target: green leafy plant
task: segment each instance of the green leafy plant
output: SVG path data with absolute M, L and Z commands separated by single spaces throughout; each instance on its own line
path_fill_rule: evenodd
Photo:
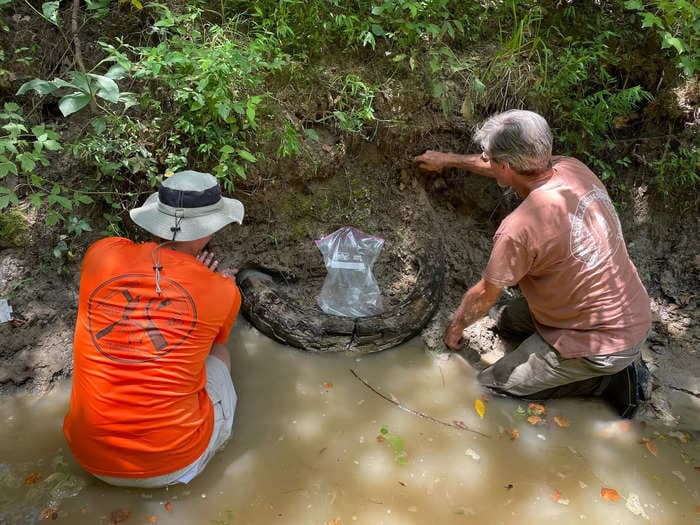
M 626 8 L 637 12 L 642 19 L 641 28 L 650 30 L 654 29 L 661 39 L 661 49 L 673 49 L 676 53 L 678 66 L 688 78 L 700 71 L 700 4 L 686 0 L 627 0 L 624 4 Z
M 92 73 L 82 73 L 78 71 L 72 71 L 68 73 L 69 80 L 57 78 L 52 81 L 34 79 L 22 85 L 16 94 L 21 95 L 31 90 L 41 95 L 68 92 L 61 95 L 58 104 L 60 110 L 63 115 L 67 116 L 81 110 L 90 103 L 97 103 L 99 99 L 112 103 L 123 103 L 126 109 L 136 103 L 132 93 L 120 92 L 116 80 L 126 77 L 126 72 L 120 65 L 113 65 L 103 76 Z
M 698 151 L 697 146 L 689 146 L 687 145 L 679 147 L 678 151 L 672 151 L 667 145 L 661 158 L 652 164 L 657 171 L 657 183 L 661 192 L 667 197 L 674 196 L 678 196 L 684 193 L 689 194 L 696 194 L 700 179 L 700 151 Z
M 368 84 L 357 74 L 352 73 L 335 78 L 331 84 L 331 88 L 335 90 L 337 94 L 334 98 L 334 109 L 331 115 L 322 120 L 333 119 L 342 131 L 353 133 L 360 133 L 366 124 L 376 119 L 373 108 L 373 102 L 377 88 Z
M 8 175 L 13 175 L 16 182 L 21 177 L 26 177 L 26 187 L 34 187 L 37 177 L 34 172 L 37 165 L 48 166 L 49 162 L 47 152 L 60 150 L 59 135 L 44 125 L 39 125 L 28 128 L 19 105 L 15 103 L 5 103 L 0 118 L 2 133 L 0 137 L 0 183 L 6 182 Z M 19 201 L 17 191 L 21 186 L 19 182 L 0 186 L 0 211 L 11 204 L 18 205 Z M 39 193 L 35 193 L 30 196 L 30 200 L 37 205 L 41 202 L 43 195 Z

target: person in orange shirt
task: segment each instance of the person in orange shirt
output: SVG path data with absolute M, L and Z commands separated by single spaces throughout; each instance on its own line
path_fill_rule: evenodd
M 74 337 L 73 380 L 70 404 L 63 428 L 70 449 L 82 468 L 112 485 L 150 488 L 188 482 L 201 472 L 214 454 L 230 438 L 237 398 L 230 372 L 230 354 L 225 345 L 242 301 L 234 279 L 235 271 L 216 272 L 219 263 L 206 248 L 214 233 L 232 222 L 241 223 L 245 211 L 240 201 L 223 197 L 217 179 L 208 173 L 185 171 L 174 174 L 140 207 L 130 211 L 131 220 L 154 236 L 152 242 L 136 243 L 124 238 L 104 238 L 90 246 L 82 262 L 78 313 Z

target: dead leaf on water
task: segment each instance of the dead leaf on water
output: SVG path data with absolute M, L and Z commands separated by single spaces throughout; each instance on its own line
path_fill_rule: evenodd
M 41 474 L 38 472 L 33 472 L 31 473 L 25 477 L 24 481 L 24 485 L 32 485 L 39 481 L 41 478 Z
M 110 514 L 110 522 L 109 520 L 110 525 L 115 525 L 127 521 L 130 517 L 131 514 L 130 511 L 123 509 L 115 509 Z
M 166 502 L 164 506 L 164 507 L 167 512 L 171 512 L 172 510 L 172 504 L 170 502 Z
M 602 487 L 600 493 L 602 498 L 606 500 L 613 501 L 617 501 L 619 498 L 619 493 L 614 489 L 610 488 Z
M 642 439 L 639 444 L 644 444 L 649 452 L 654 456 L 656 457 L 658 454 L 658 448 L 656 444 L 652 441 L 647 439 Z
M 532 415 L 527 418 L 528 423 L 532 424 L 530 425 L 535 425 L 541 422 L 542 420 L 543 419 L 539 416 L 537 415 Z
M 553 417 L 554 422 L 560 427 L 565 428 L 569 427 L 570 426 L 570 422 L 569 421 L 566 417 L 557 415 Z
M 327 382 L 323 384 L 323 386 L 324 388 L 329 389 L 333 388 L 333 383 L 329 382 Z
M 540 404 L 534 403 L 529 403 L 528 406 L 528 414 L 531 415 L 540 416 L 544 416 L 546 412 L 546 410 L 544 406 Z
M 510 436 L 510 439 L 514 441 L 519 439 L 520 437 L 520 432 L 516 429 L 510 429 L 508 432 Z
M 55 508 L 49 507 L 48 507 L 41 512 L 40 519 L 43 520 L 56 520 L 58 517 L 58 513 Z
M 332 520 L 327 521 L 325 525 L 342 525 L 341 519 L 337 518 Z
M 151 523 L 157 523 L 157 517 L 155 516 L 149 516 L 148 518 L 148 522 Z
M 486 408 L 484 402 L 480 399 L 476 399 L 474 403 L 475 410 L 482 420 L 484 417 Z

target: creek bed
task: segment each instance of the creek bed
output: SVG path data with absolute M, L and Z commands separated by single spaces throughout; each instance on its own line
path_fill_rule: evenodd
M 486 398 L 483 420 L 474 409 L 482 395 L 470 366 L 457 356 L 446 359 L 428 354 L 419 338 L 389 351 L 364 356 L 311 354 L 279 346 L 240 319 L 231 338 L 234 382 L 239 399 L 232 441 L 190 485 L 156 490 L 113 489 L 83 473 L 68 451 L 60 430 L 71 387 L 67 381 L 42 399 L 21 395 L 0 400 L 0 524 L 35 523 L 51 508 L 58 522 L 75 524 L 143 523 L 174 524 L 351 524 L 386 525 L 487 523 L 492 524 L 548 523 L 635 524 L 648 520 L 656 525 L 692 524 L 698 517 L 700 448 L 694 436 L 619 420 L 605 404 L 596 400 L 559 400 L 546 403 L 546 415 L 538 425 L 529 424 L 526 417 L 527 403 L 495 397 Z M 367 388 L 351 373 L 351 369 L 395 402 L 452 425 L 448 426 L 403 411 Z M 620 498 L 613 502 L 601 496 L 602 487 L 616 490 Z M 489 434 L 490 438 L 457 428 L 462 425 Z

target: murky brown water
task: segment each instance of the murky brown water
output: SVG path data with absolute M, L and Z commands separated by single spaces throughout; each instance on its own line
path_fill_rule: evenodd
M 68 401 L 69 383 L 42 399 L 21 396 L 0 401 L 0 524 L 34 523 L 48 506 L 57 508 L 57 523 L 106 524 L 127 516 L 111 514 L 118 509 L 130 512 L 126 524 L 266 524 L 323 525 L 335 519 L 344 525 L 417 524 L 633 524 L 646 522 L 673 525 L 697 523 L 700 500 L 700 447 L 696 438 L 685 444 L 662 428 L 660 434 L 636 424 L 624 426 L 602 402 L 565 400 L 547 403 L 545 425 L 532 426 L 516 411 L 527 404 L 500 398 L 487 399 L 485 418 L 479 419 L 473 403 L 481 395 L 471 368 L 460 359 L 438 360 L 425 353 L 419 340 L 380 354 L 360 357 L 315 355 L 291 350 L 271 342 L 241 321 L 232 337 L 234 381 L 240 397 L 232 441 L 189 486 L 150 491 L 112 488 L 84 474 L 73 460 L 62 438 L 61 423 Z M 486 438 L 406 413 L 368 389 L 349 371 L 353 369 L 385 394 L 414 409 L 447 422 L 459 421 L 492 437 Z M 406 463 L 397 462 L 389 441 L 376 441 L 382 426 L 405 442 Z M 617 489 L 620 499 L 611 502 L 600 497 L 602 487 Z M 566 417 L 571 425 L 564 429 L 553 422 L 555 415 Z M 25 478 L 36 471 L 42 478 L 27 486 Z M 520 438 L 511 441 L 510 429 L 518 429 Z M 638 443 L 644 438 L 654 438 L 650 446 Z

